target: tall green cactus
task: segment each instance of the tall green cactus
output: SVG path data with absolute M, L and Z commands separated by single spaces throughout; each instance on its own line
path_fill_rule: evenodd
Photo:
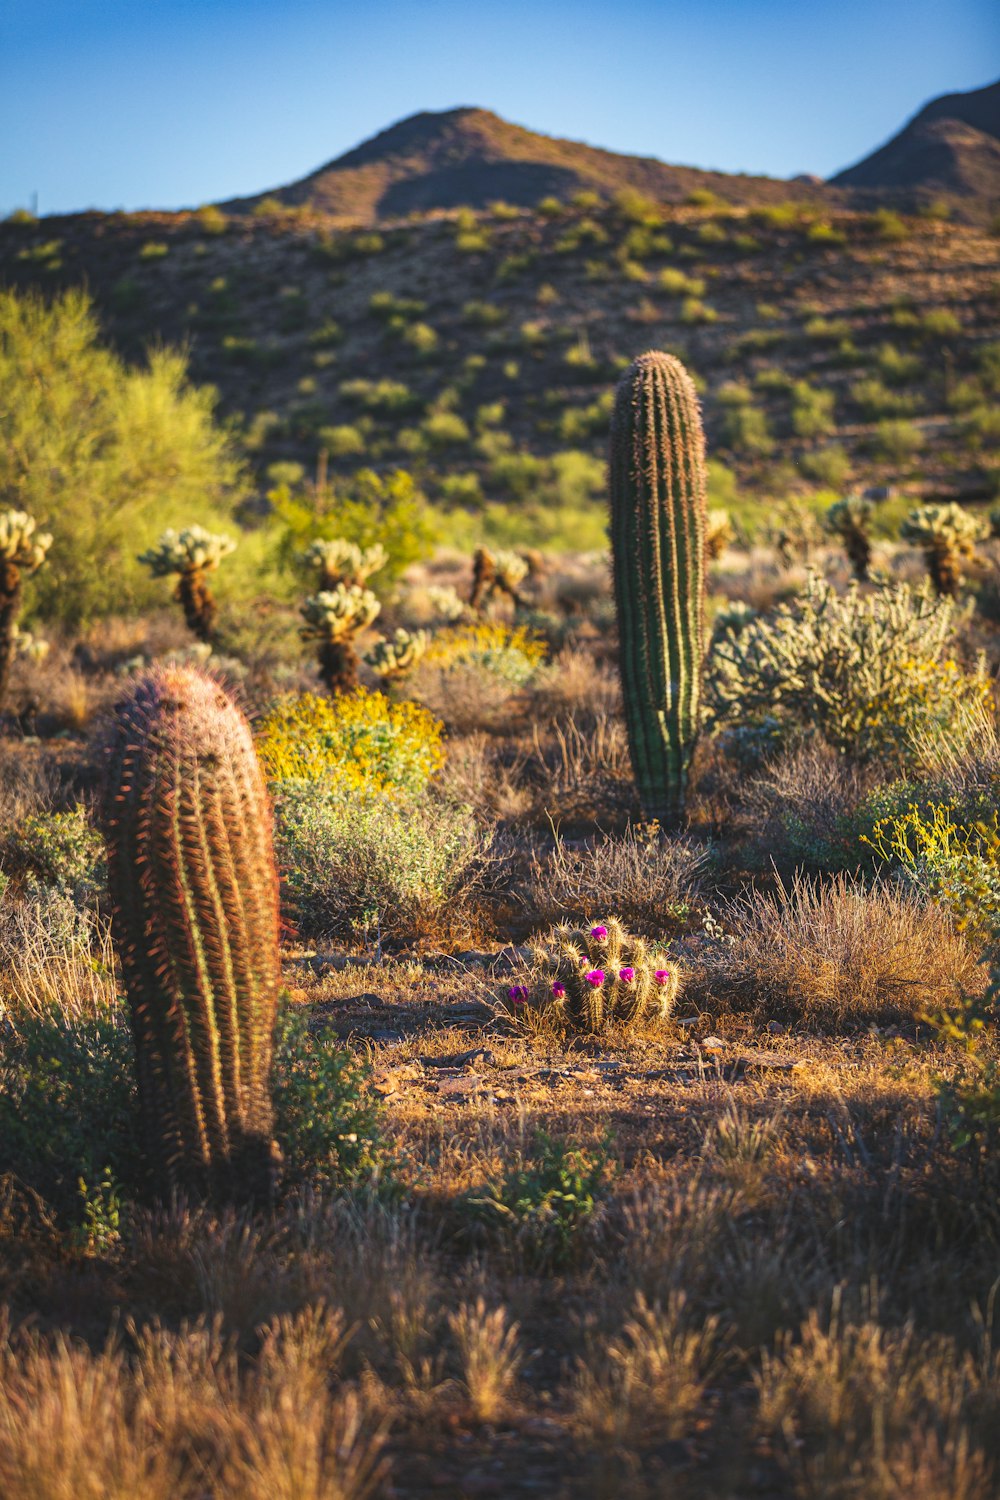
M 644 814 L 669 827 L 679 822 L 699 719 L 700 684 L 704 646 L 704 602 L 706 563 L 706 474 L 703 430 L 695 387 L 683 364 L 673 356 L 653 351 L 640 356 L 624 373 L 618 387 L 611 425 L 609 475 L 614 582 L 620 644 L 620 665 L 631 755 Z
M 127 990 L 142 1113 L 152 1164 L 169 1186 L 221 1198 L 265 1199 L 270 1192 L 275 1156 L 270 1079 L 280 974 L 278 939 L 278 883 L 272 845 L 270 804 L 246 719 L 218 684 L 190 668 L 156 668 L 138 680 L 118 706 L 107 746 L 103 807 L 112 906 L 112 928 Z

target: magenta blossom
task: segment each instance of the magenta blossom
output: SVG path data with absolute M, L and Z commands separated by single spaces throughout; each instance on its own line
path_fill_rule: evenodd
M 557 999 L 561 998 L 566 994 L 565 985 L 559 981 L 554 981 L 552 984 L 552 994 Z
M 655 971 L 654 977 L 658 985 L 662 985 L 668 983 L 670 978 L 670 969 L 660 969 Z
M 597 988 L 604 984 L 605 976 L 605 972 L 599 969 L 594 969 L 586 972 L 584 976 L 586 980 L 592 987 Z
M 516 1003 L 522 1003 L 528 999 L 528 987 L 524 985 L 511 985 L 508 991 L 510 999 Z
M 590 929 L 590 935 L 595 941 L 602 942 L 606 940 L 608 936 L 608 930 L 606 926 L 602 925 L 596 925 Z
M 626 966 L 619 970 L 619 979 L 625 983 L 630 983 L 634 981 L 635 976 L 635 972 L 634 968 L 630 966 Z

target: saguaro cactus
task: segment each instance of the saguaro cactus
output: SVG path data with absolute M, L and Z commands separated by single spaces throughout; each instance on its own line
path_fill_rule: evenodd
M 227 535 L 210 533 L 198 524 L 177 533 L 170 528 L 163 533 L 154 547 L 140 555 L 138 560 L 149 567 L 154 577 L 178 575 L 178 582 L 175 596 L 182 605 L 187 625 L 200 640 L 211 643 L 218 607 L 207 583 L 206 574 L 216 569 L 223 557 L 235 550 L 236 542 Z
M 680 360 L 656 351 L 641 355 L 623 375 L 618 387 L 611 425 L 609 475 L 614 583 L 620 642 L 620 666 L 631 755 L 644 814 L 670 827 L 679 821 L 699 719 L 700 685 L 704 647 L 704 604 L 706 561 L 706 477 L 703 428 L 694 384 Z
M 51 534 L 36 532 L 36 521 L 24 511 L 9 509 L 0 512 L 0 707 L 6 698 L 11 665 L 17 649 L 18 635 L 17 619 L 20 612 L 23 578 L 35 572 L 43 563 L 52 541 Z
M 248 724 L 233 702 L 214 681 L 193 669 L 173 666 L 154 669 L 137 681 L 119 704 L 107 746 L 103 807 L 112 909 L 112 928 L 127 991 L 145 1136 L 155 1169 L 168 1186 L 224 1198 L 264 1199 L 270 1190 L 275 1158 L 270 1080 L 280 976 L 278 941 L 278 883 L 272 845 L 270 804 Z

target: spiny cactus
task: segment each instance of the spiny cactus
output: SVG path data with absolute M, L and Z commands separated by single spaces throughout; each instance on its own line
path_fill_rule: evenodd
M 703 431 L 696 391 L 689 375 L 678 359 L 656 351 L 644 354 L 629 367 L 619 383 L 611 425 L 609 475 L 614 586 L 619 630 L 621 673 L 630 751 L 645 816 L 672 827 L 680 818 L 698 725 L 704 636 L 706 478 Z
M 529 562 L 517 552 L 501 549 L 493 553 L 483 546 L 475 551 L 473 562 L 473 585 L 470 597 L 470 606 L 479 613 L 496 593 L 505 593 L 519 608 L 523 603 L 518 587 L 529 572 Z
M 450 624 L 457 622 L 465 615 L 467 606 L 452 586 L 430 586 L 426 589 L 427 600 L 435 614 L 442 620 Z
M 379 615 L 381 605 L 373 592 L 360 586 L 340 583 L 334 589 L 321 591 L 305 600 L 300 611 L 305 621 L 301 631 L 302 638 L 317 640 L 320 675 L 330 693 L 350 692 L 357 686 L 357 656 L 354 639 Z
M 900 538 L 917 543 L 923 551 L 929 572 L 937 594 L 955 598 L 961 580 L 964 562 L 975 557 L 975 543 L 988 535 L 988 524 L 980 517 L 972 514 L 955 503 L 928 504 L 915 508 L 905 519 L 900 530 Z
M 112 929 L 127 992 L 145 1134 L 159 1185 L 221 1197 L 267 1198 L 275 1164 L 270 1078 L 280 978 L 278 939 L 278 883 L 272 845 L 271 810 L 247 721 L 219 685 L 196 669 L 157 667 L 136 681 L 118 706 L 108 740 L 102 806 L 112 908 Z
M 43 564 L 52 541 L 51 534 L 36 532 L 36 521 L 24 511 L 9 509 L 0 511 L 0 707 L 4 703 L 8 689 L 10 670 L 17 646 L 17 619 L 20 611 L 23 579 L 38 570 Z
M 388 681 L 397 680 L 407 675 L 425 655 L 430 639 L 428 632 L 423 630 L 412 632 L 400 627 L 395 632 L 392 638 L 379 640 L 364 658 L 377 675 Z
M 642 1023 L 667 1019 L 680 989 L 682 977 L 677 964 L 659 952 L 651 951 L 643 939 L 630 936 L 618 920 L 609 918 L 588 929 L 576 930 L 565 924 L 554 928 L 545 939 L 531 944 L 525 982 L 508 985 L 506 998 L 514 1018 L 535 1019 L 534 1013 L 561 1029 L 597 1033 L 610 1023 Z
M 161 535 L 154 547 L 139 555 L 138 560 L 149 567 L 154 577 L 178 575 L 178 582 L 175 596 L 182 605 L 187 625 L 200 641 L 211 642 L 218 610 L 204 575 L 217 568 L 222 558 L 234 551 L 238 543 L 228 535 L 211 533 L 198 524 L 178 532 L 170 528 Z
M 856 578 L 860 581 L 868 580 L 871 558 L 870 527 L 874 507 L 871 501 L 858 494 L 852 494 L 832 504 L 825 513 L 823 523 L 826 530 L 842 540 Z
M 388 562 L 388 554 L 380 543 L 364 549 L 340 537 L 330 540 L 316 540 L 300 554 L 300 560 L 304 566 L 318 570 L 321 591 L 335 590 L 338 584 L 363 587 L 371 576 Z

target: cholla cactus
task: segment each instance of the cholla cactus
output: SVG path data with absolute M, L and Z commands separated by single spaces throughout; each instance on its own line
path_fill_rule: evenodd
M 139 555 L 138 560 L 149 567 L 154 577 L 178 575 L 178 583 L 175 595 L 183 607 L 186 623 L 199 640 L 211 643 L 218 607 L 208 587 L 205 575 L 217 568 L 222 558 L 234 551 L 238 543 L 228 535 L 211 533 L 199 525 L 194 525 L 178 533 L 172 529 L 165 530 L 154 547 Z
M 718 561 L 727 547 L 733 542 L 735 535 L 728 512 L 720 507 L 707 511 L 706 540 L 705 544 L 707 558 L 712 561 Z
M 465 615 L 467 606 L 452 586 L 428 586 L 426 593 L 427 600 L 438 617 L 446 623 L 453 624 Z
M 825 529 L 842 540 L 858 581 L 868 580 L 871 557 L 871 547 L 869 533 L 874 504 L 859 494 L 852 494 L 832 504 L 825 513 L 823 523 Z
M 350 692 L 357 686 L 357 656 L 354 643 L 355 637 L 370 625 L 379 614 L 381 606 L 373 592 L 360 586 L 340 584 L 330 590 L 323 590 L 305 600 L 300 611 L 305 622 L 301 630 L 302 638 L 317 640 L 321 679 L 331 693 Z
M 741 600 L 733 600 L 718 610 L 712 622 L 712 636 L 713 642 L 729 634 L 739 635 L 745 628 L 758 618 L 758 612 L 753 607 Z
M 319 574 L 321 591 L 335 590 L 338 584 L 363 587 L 371 576 L 388 562 L 388 554 L 379 542 L 365 549 L 340 537 L 330 540 L 316 540 L 300 556 L 300 561 L 307 567 L 316 569 Z
M 46 659 L 50 650 L 50 643 L 46 639 L 36 636 L 30 631 L 26 631 L 14 626 L 14 646 L 16 655 L 24 658 L 37 666 Z
M 914 542 L 922 548 L 933 584 L 939 595 L 953 597 L 957 594 L 963 570 L 963 562 L 975 557 L 974 543 L 988 536 L 988 525 L 981 517 L 971 514 L 953 502 L 945 504 L 929 504 L 918 507 L 906 517 L 899 532 L 902 539 Z
M 683 979 L 677 964 L 658 951 L 650 949 L 642 938 L 630 936 L 619 921 L 610 917 L 588 930 L 559 925 L 546 938 L 531 945 L 527 970 L 522 981 L 509 984 L 505 998 L 514 1018 L 530 1021 L 541 1019 L 559 1028 L 596 1034 L 609 1024 L 661 1022 L 670 1015 Z
M 20 611 L 23 579 L 38 570 L 43 564 L 52 541 L 51 534 L 36 532 L 36 520 L 24 511 L 9 509 L 0 512 L 0 707 L 5 702 L 10 671 L 17 644 L 17 618 Z
M 392 638 L 379 640 L 364 659 L 381 678 L 391 681 L 402 678 L 408 674 L 424 656 L 430 640 L 428 632 L 421 630 L 411 632 L 401 627 L 396 630 Z
M 524 557 L 513 551 L 504 549 L 492 552 L 482 546 L 475 551 L 473 562 L 473 585 L 469 603 L 479 613 L 497 592 L 504 593 L 519 607 L 524 603 L 519 591 L 519 586 L 529 572 L 529 563 Z

